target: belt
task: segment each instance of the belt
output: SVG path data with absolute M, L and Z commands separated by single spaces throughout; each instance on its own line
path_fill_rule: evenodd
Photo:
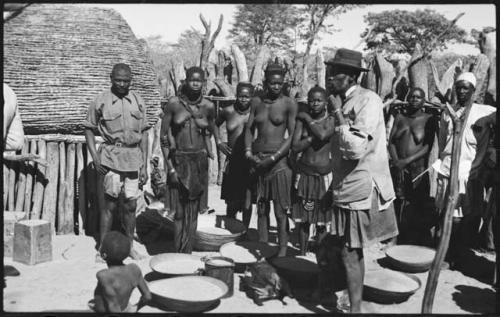
M 122 143 L 121 142 L 118 142 L 114 143 L 105 143 L 105 144 L 114 146 L 118 147 L 133 148 L 138 147 L 139 145 L 139 143 L 131 145 Z

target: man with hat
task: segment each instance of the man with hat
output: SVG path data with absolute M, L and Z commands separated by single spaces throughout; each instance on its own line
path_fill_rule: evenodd
M 347 288 L 350 301 L 350 312 L 359 313 L 361 308 L 364 272 L 363 249 L 375 243 L 395 237 L 398 233 L 395 214 L 392 202 L 395 196 L 389 168 L 382 100 L 377 94 L 370 90 L 360 87 L 357 83 L 360 73 L 368 70 L 361 66 L 362 53 L 342 48 L 337 51 L 335 57 L 327 62 L 326 85 L 329 93 L 340 96 L 342 100 L 341 104 L 336 102 L 333 96 L 329 96 L 336 124 L 325 128 L 320 125 L 310 125 L 311 133 L 323 137 L 333 134 L 333 178 L 331 187 L 333 191 L 333 210 L 331 234 L 339 236 L 342 260 L 346 271 Z
M 111 88 L 98 95 L 90 105 L 84 123 L 86 141 L 96 169 L 99 174 L 103 175 L 104 197 L 104 206 L 100 213 L 100 242 L 111 229 L 113 221 L 113 215 L 118 213 L 123 221 L 125 233 L 133 242 L 136 219 L 136 212 L 137 199 L 141 193 L 138 185 L 146 183 L 148 176 L 146 169 L 148 146 L 146 105 L 139 94 L 129 89 L 132 78 L 131 68 L 127 65 L 121 63 L 114 65 L 110 74 Z M 95 140 L 95 134 L 97 130 L 105 141 L 96 151 Z M 132 246 L 130 256 L 135 259 L 143 258 Z M 123 210 L 118 204 L 120 195 L 124 198 Z M 102 261 L 98 252 L 96 260 Z
M 454 267 L 460 256 L 460 249 L 472 241 L 471 230 L 473 220 L 477 220 L 485 208 L 485 204 L 483 196 L 485 160 L 487 153 L 489 141 L 496 123 L 496 108 L 486 105 L 474 103 L 473 97 L 476 89 L 476 79 L 473 73 L 465 72 L 458 76 L 455 82 L 455 90 L 458 103 L 453 107 L 459 119 L 464 122 L 462 136 L 458 170 L 459 194 L 458 202 L 454 209 L 452 233 L 448 255 L 449 266 Z M 444 112 L 441 118 L 439 136 L 438 140 L 440 164 L 437 168 L 438 172 L 436 203 L 437 209 L 444 210 L 448 200 L 453 138 L 453 121 L 448 113 Z
M 268 242 L 269 203 L 272 199 L 278 228 L 279 256 L 286 256 L 288 236 L 288 222 L 287 213 L 291 207 L 292 172 L 287 162 L 287 158 L 295 128 L 295 121 L 297 110 L 297 103 L 291 98 L 283 95 L 282 91 L 285 71 L 279 64 L 269 64 L 265 70 L 264 95 L 252 98 L 250 105 L 250 114 L 245 127 L 245 156 L 249 160 L 257 180 L 256 187 L 256 196 L 258 212 L 258 229 L 261 242 Z M 254 132 L 258 133 L 254 141 Z

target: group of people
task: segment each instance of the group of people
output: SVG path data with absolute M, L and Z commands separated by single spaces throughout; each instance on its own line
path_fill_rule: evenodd
M 285 70 L 280 64 L 269 64 L 265 70 L 264 90 L 257 93 L 249 82 L 238 82 L 235 103 L 216 112 L 215 105 L 202 95 L 206 72 L 197 66 L 189 68 L 179 94 L 170 98 L 163 110 L 160 137 L 167 179 L 164 201 L 166 209 L 174 213 L 174 246 L 176 252 L 192 253 L 198 214 L 208 211 L 208 158 L 213 157 L 209 141 L 213 134 L 218 150 L 227 156 L 220 197 L 227 202 L 227 216 L 234 217 L 241 211 L 244 224 L 249 227 L 253 203 L 257 206 L 259 241 L 268 242 L 270 205 L 272 200 L 278 231 L 279 256 L 286 256 L 289 233 L 289 216 L 294 220 L 298 229 L 300 252 L 306 254 L 312 224 L 316 225 L 316 236 L 320 239 L 328 234 L 338 238 L 334 240 L 344 267 L 351 312 L 360 312 L 364 272 L 363 248 L 384 240 L 392 241 L 404 227 L 397 218 L 393 202 L 403 202 L 402 210 L 410 206 L 413 214 L 436 211 L 429 198 L 429 177 L 424 176 L 429 164 L 429 154 L 435 135 L 439 134 L 440 164 L 438 168 L 437 210 L 442 210 L 448 193 L 453 136 L 453 126 L 449 115 L 443 111 L 440 120 L 424 111 L 425 92 L 417 87 L 410 89 L 406 111 L 397 115 L 387 143 L 383 101 L 376 93 L 358 85 L 360 74 L 368 70 L 362 67 L 362 53 L 340 48 L 332 60 L 326 62 L 326 89 L 317 86 L 308 91 L 306 107 L 301 108 L 294 99 L 284 93 Z M 111 74 L 112 89 L 99 95 L 91 105 L 85 122 L 87 142 L 97 171 L 104 175 L 105 204 L 100 223 L 101 244 L 108 235 L 121 193 L 124 200 L 123 222 L 126 236 L 133 242 L 136 199 L 140 193 L 138 185 L 147 182 L 146 165 L 147 141 L 145 104 L 138 94 L 129 90 L 131 71 L 127 65 L 116 64 Z M 456 219 L 474 213 L 479 197 L 477 187 L 482 181 L 482 169 L 492 128 L 495 124 L 496 108 L 471 102 L 477 81 L 471 73 L 462 73 L 455 82 L 456 110 L 465 122 L 459 167 L 460 199 L 455 213 Z M 416 236 L 407 238 L 416 243 L 425 244 L 423 232 L 417 225 Z M 96 150 L 94 138 L 95 129 L 99 131 L 105 142 Z M 224 122 L 227 130 L 228 142 L 221 141 L 219 130 Z M 137 258 L 137 254 L 130 243 L 130 256 Z

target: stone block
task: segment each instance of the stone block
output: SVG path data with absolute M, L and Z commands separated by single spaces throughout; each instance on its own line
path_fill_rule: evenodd
M 21 220 L 26 219 L 26 212 L 20 211 L 4 211 L 3 215 L 4 225 L 3 231 L 4 243 L 4 257 L 12 257 L 13 248 L 14 228 L 15 223 Z
M 52 234 L 50 222 L 43 220 L 35 220 L 26 220 L 20 221 L 15 224 L 14 231 L 13 256 L 13 260 L 30 265 L 46 262 L 52 260 Z

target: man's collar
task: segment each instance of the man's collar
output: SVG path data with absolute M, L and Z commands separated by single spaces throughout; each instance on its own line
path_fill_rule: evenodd
M 113 105 L 117 100 L 121 99 L 116 95 L 115 94 L 111 89 L 112 103 Z M 132 100 L 130 95 L 130 91 L 126 94 L 128 95 L 123 96 L 123 98 L 127 99 L 130 103 L 131 101 Z
M 359 85 L 354 85 L 352 86 L 346 91 L 344 95 L 346 97 L 342 98 L 345 100 L 349 98 L 353 93 L 358 86 Z

